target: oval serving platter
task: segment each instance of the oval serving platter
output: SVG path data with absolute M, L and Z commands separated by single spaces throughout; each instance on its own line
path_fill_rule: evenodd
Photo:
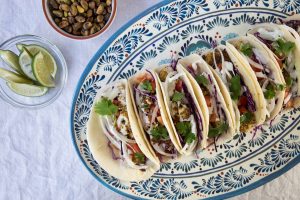
M 244 35 L 249 28 L 257 23 L 274 22 L 279 18 L 283 18 L 295 13 L 300 13 L 300 2 L 296 0 L 210 0 L 181 0 L 175 1 L 165 0 L 144 12 L 132 20 L 107 41 L 98 51 L 88 65 L 81 77 L 75 92 L 71 113 L 71 131 L 73 143 L 78 154 L 85 166 L 96 179 L 109 188 L 118 193 L 131 198 L 146 199 L 222 199 L 241 194 L 266 183 L 277 177 L 300 162 L 300 147 L 299 128 L 300 108 L 281 113 L 271 123 L 263 125 L 260 130 L 255 130 L 237 135 L 231 140 L 216 148 L 212 146 L 201 152 L 199 158 L 192 157 L 183 157 L 179 160 L 168 163 L 162 164 L 160 170 L 148 180 L 139 182 L 123 182 L 111 176 L 98 165 L 91 153 L 86 138 L 86 125 L 97 90 L 109 83 L 119 79 L 127 79 L 143 68 L 171 63 L 172 58 L 179 58 L 194 53 L 200 53 L 216 45 L 239 35 Z

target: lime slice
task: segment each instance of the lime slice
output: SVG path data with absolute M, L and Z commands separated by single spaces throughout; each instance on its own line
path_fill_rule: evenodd
M 7 70 L 0 68 L 0 78 L 2 78 L 7 81 L 9 82 L 22 83 L 26 83 L 31 84 L 34 83 L 30 80 L 23 77 L 18 74 L 15 73 L 8 70 Z
M 32 57 L 30 53 L 29 52 L 26 47 L 24 47 L 22 52 L 19 57 L 19 63 L 24 74 L 29 78 L 35 81 L 36 81 L 36 79 L 33 73 L 32 68 Z
M 39 52 L 38 54 L 34 56 L 32 64 L 33 73 L 36 78 L 37 81 L 42 85 L 46 87 L 54 87 L 55 85 L 54 79 L 51 74 L 49 66 L 46 64 L 49 64 L 45 62 L 44 56 L 42 52 Z
M 21 74 L 23 74 L 20 66 L 18 60 L 18 56 L 13 52 L 9 50 L 0 50 L 0 56 L 6 64 L 10 66 L 12 69 Z
M 17 44 L 17 47 L 21 53 L 22 51 L 23 53 L 24 47 L 26 47 L 28 51 L 29 51 L 31 55 L 35 56 L 37 53 L 42 52 L 44 56 L 45 62 L 49 68 L 52 76 L 55 77 L 57 70 L 57 65 L 55 60 L 51 54 L 44 48 L 38 45 L 33 45 Z
M 24 84 L 19 83 L 7 82 L 7 86 L 14 92 L 20 95 L 30 97 L 36 97 L 41 96 L 47 93 L 48 89 L 47 87 L 38 86 L 34 85 Z

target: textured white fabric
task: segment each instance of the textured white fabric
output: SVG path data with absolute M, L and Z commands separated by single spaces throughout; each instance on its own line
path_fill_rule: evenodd
M 16 35 L 33 34 L 47 38 L 59 47 L 66 59 L 68 65 L 69 75 L 67 84 L 60 98 L 54 103 L 46 108 L 39 110 L 27 110 L 15 108 L 7 104 L 0 99 L 0 200 L 39 199 L 45 200 L 50 199 L 127 199 L 104 187 L 93 178 L 85 168 L 77 156 L 71 141 L 69 126 L 69 117 L 72 98 L 77 82 L 85 67 L 93 55 L 104 42 L 127 21 L 148 7 L 158 2 L 160 0 L 119 0 L 117 17 L 109 30 L 101 36 L 91 40 L 77 41 L 66 38 L 57 33 L 47 22 L 42 12 L 41 0 L 0 0 L 0 43 Z M 251 192 L 235 198 L 236 199 L 299 199 L 300 165 L 286 174 L 272 182 Z

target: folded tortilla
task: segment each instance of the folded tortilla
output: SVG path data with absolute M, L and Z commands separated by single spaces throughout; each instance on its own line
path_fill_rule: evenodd
M 264 94 L 264 99 L 266 102 L 266 116 L 268 120 L 273 119 L 281 110 L 283 105 L 285 93 L 285 82 L 282 78 L 282 74 L 280 70 L 272 58 L 272 56 L 270 57 L 263 45 L 258 39 L 251 35 L 235 38 L 228 41 L 228 42 L 233 45 L 240 54 L 235 56 L 242 56 L 240 58 L 241 62 L 246 62 L 244 65 L 250 66 L 254 72 L 259 85 L 262 90 Z
M 269 24 L 261 24 L 247 32 L 257 38 L 261 42 L 268 53 L 270 58 L 276 65 L 278 69 L 282 72 L 281 75 L 282 80 L 287 84 L 285 85 L 286 93 L 283 104 L 283 107 L 286 108 L 298 107 L 300 104 L 300 81 L 298 81 L 300 77 L 300 37 L 296 31 L 292 28 L 285 25 Z
M 166 109 L 163 100 L 161 89 L 155 73 L 151 70 L 147 70 L 138 73 L 132 77 L 128 80 L 129 84 L 129 89 L 132 101 L 133 109 L 128 110 L 131 115 L 135 115 L 139 126 L 140 132 L 141 137 L 146 141 L 148 147 L 152 155 L 156 159 L 160 158 L 160 160 L 165 162 L 169 159 L 177 156 L 177 152 L 180 151 L 180 147 L 174 135 L 174 131 L 172 128 L 171 122 L 166 113 Z
M 179 152 L 182 154 L 189 155 L 194 152 L 198 153 L 198 151 L 206 147 L 207 128 L 207 124 L 205 120 L 204 115 L 197 100 L 195 95 L 191 84 L 188 78 L 184 72 L 180 72 L 176 70 L 176 64 L 169 66 L 164 66 L 158 67 L 154 70 L 158 79 L 157 79 L 161 89 L 163 101 L 166 109 L 163 111 L 170 121 L 174 134 L 176 140 L 179 147 Z
M 160 167 L 160 163 L 158 159 L 154 159 L 148 148 L 147 144 L 140 136 L 140 130 L 135 117 L 127 111 L 133 107 L 131 103 L 130 97 L 128 89 L 127 81 L 121 80 L 105 87 L 99 90 L 95 99 L 95 102 L 92 108 L 87 125 L 87 139 L 90 150 L 94 158 L 104 170 L 116 178 L 127 181 L 136 181 L 145 180 L 151 177 Z M 115 114 L 104 114 L 109 106 Z M 98 105 L 102 103 L 102 107 Z
M 184 71 L 187 75 L 193 87 L 195 94 L 203 112 L 206 119 L 206 123 L 209 123 L 207 139 L 212 140 L 217 144 L 221 144 L 228 140 L 232 139 L 235 132 L 235 120 L 233 120 L 234 116 L 232 117 L 219 86 L 220 84 L 225 85 L 221 82 L 218 82 L 215 77 L 211 69 L 207 63 L 203 60 L 201 56 L 194 54 L 183 58 L 179 60 L 178 71 Z M 233 111 L 232 101 L 228 104 Z
M 207 51 L 202 54 L 203 59 L 208 63 L 211 68 L 216 80 L 219 84 L 220 89 L 226 103 L 228 105 L 232 104 L 233 110 L 229 105 L 228 108 L 233 120 L 235 121 L 236 132 L 244 132 L 253 127 L 264 123 L 266 114 L 265 115 L 266 106 L 263 95 L 262 90 L 260 89 L 254 73 L 251 69 L 245 70 L 250 67 L 244 64 L 245 62 L 240 61 L 237 50 L 230 44 L 228 43 L 225 45 L 218 45 L 215 49 Z

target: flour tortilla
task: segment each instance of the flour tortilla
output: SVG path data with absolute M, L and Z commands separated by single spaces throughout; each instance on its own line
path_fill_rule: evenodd
M 134 137 L 139 147 L 144 154 L 149 160 L 149 167 L 144 172 L 138 169 L 134 169 L 127 166 L 119 160 L 114 160 L 112 157 L 112 153 L 108 145 L 109 140 L 107 138 L 104 133 L 104 127 L 101 126 L 100 119 L 101 116 L 96 113 L 93 105 L 89 118 L 87 125 L 87 139 L 90 150 L 94 158 L 100 166 L 102 168 L 111 175 L 121 180 L 128 181 L 138 181 L 145 180 L 149 178 L 159 169 L 160 165 L 158 160 L 152 159 L 152 156 L 147 148 L 145 141 L 140 138 L 139 130 L 133 116 L 129 116 L 129 119 Z M 105 89 L 109 88 L 109 86 L 98 91 L 97 97 L 95 99 L 95 103 L 99 100 L 101 96 L 105 95 Z M 113 84 L 114 85 L 121 84 L 125 86 L 126 90 L 126 94 L 128 94 L 128 89 L 126 81 L 120 81 Z M 128 110 L 131 106 L 131 101 L 129 101 L 129 95 L 126 95 L 126 102 L 128 102 Z
M 234 45 L 240 42 L 243 42 L 248 43 L 252 46 L 260 51 L 262 57 L 264 57 L 266 61 L 267 61 L 266 66 L 271 72 L 274 77 L 276 84 L 279 84 L 284 85 L 285 83 L 284 79 L 282 79 L 283 76 L 281 71 L 276 64 L 276 60 L 275 60 L 274 56 L 270 56 L 269 54 L 263 46 L 263 43 L 261 42 L 256 38 L 252 35 L 248 35 L 250 36 L 244 36 L 232 39 L 228 41 L 230 43 Z M 277 91 L 276 94 L 275 98 L 277 99 L 274 109 L 272 110 L 268 119 L 269 120 L 273 119 L 274 117 L 278 115 L 282 108 L 284 100 L 285 93 L 285 89 L 281 91 Z M 241 52 L 240 54 L 235 56 L 241 56 L 244 58 L 240 58 L 241 62 L 245 62 L 245 57 Z M 245 64 L 247 66 L 248 62 L 247 59 Z M 260 84 L 259 87 L 261 88 Z M 258 80 L 257 77 L 256 80 Z M 266 113 L 268 112 L 267 110 Z
M 191 146 L 188 148 L 184 150 L 180 142 L 180 140 L 174 124 L 172 120 L 171 112 L 169 106 L 170 101 L 170 97 L 168 96 L 168 92 L 166 89 L 166 83 L 161 82 L 158 75 L 159 71 L 165 67 L 166 67 L 166 65 L 164 66 L 160 66 L 155 68 L 154 70 L 156 74 L 157 79 L 161 89 L 161 94 L 163 94 L 159 97 L 162 98 L 165 106 L 165 110 L 163 110 L 164 114 L 164 116 L 167 116 L 170 120 L 174 135 L 178 145 L 180 154 L 189 155 L 196 151 L 206 148 L 207 144 L 208 125 L 204 117 L 204 115 L 202 111 L 194 93 L 193 90 L 191 83 L 190 83 L 188 78 L 185 73 L 181 72 L 177 72 L 182 74 L 182 79 L 186 86 L 192 98 L 193 99 L 198 112 L 201 118 L 202 124 L 202 139 L 196 150 L 195 149 L 196 146 Z
M 283 32 L 283 38 L 287 41 L 289 41 L 295 43 L 296 47 L 294 50 L 295 62 L 295 67 L 298 80 L 300 80 L 300 37 L 298 33 L 292 28 L 289 27 L 285 25 L 269 24 L 261 24 L 257 26 L 256 26 L 247 33 L 252 35 L 260 28 L 264 28 L 268 30 L 279 30 Z M 277 67 L 281 70 L 279 65 L 275 58 L 276 58 L 276 56 L 266 45 L 262 43 L 262 45 L 266 50 L 270 56 L 271 59 L 275 62 Z M 298 90 L 297 95 L 300 96 L 300 81 L 298 81 L 297 84 Z M 299 100 L 297 104 L 296 102 L 296 107 L 299 106 L 300 102 Z M 282 74 L 282 78 L 284 81 L 284 78 Z
M 236 66 L 244 80 L 245 85 L 247 86 L 256 104 L 256 112 L 254 113 L 256 120 L 257 125 L 260 125 L 264 123 L 266 118 L 266 103 L 264 99 L 264 95 L 261 89 L 257 80 L 254 72 L 247 61 L 238 51 L 233 45 L 227 42 L 226 45 L 229 50 L 228 53 L 231 59 L 236 63 L 237 63 Z
M 177 150 L 178 151 L 180 151 L 180 147 L 174 133 L 170 120 L 166 114 L 166 109 L 164 104 L 161 90 L 158 79 L 154 71 L 150 70 L 147 71 L 149 72 L 145 71 L 139 72 L 139 73 L 129 79 L 128 82 L 131 99 L 131 104 L 132 102 L 133 108 L 127 111 L 132 114 L 130 115 L 135 115 L 137 123 L 139 127 L 140 136 L 145 142 L 151 154 L 154 158 L 154 159 L 158 160 L 158 158 L 155 152 L 155 151 L 147 137 L 142 124 L 143 124 L 138 114 L 138 111 L 137 106 L 135 102 L 133 87 L 135 83 L 138 83 L 137 78 L 143 76 L 147 73 L 151 73 L 153 76 L 155 81 L 156 87 L 156 95 L 158 103 L 159 108 L 163 122 L 169 134 L 169 136 L 173 144 Z
M 182 65 L 178 65 L 178 71 L 184 71 L 187 75 L 191 83 L 198 101 L 206 119 L 205 119 L 207 124 L 209 124 L 209 113 L 204 96 L 202 92 L 201 88 L 195 79 L 186 69 L 189 66 L 193 66 L 193 68 L 196 68 L 202 72 L 205 72 L 211 76 L 213 84 L 216 86 L 217 93 L 219 102 L 225 113 L 225 116 L 227 120 L 226 122 L 228 123 L 229 127 L 228 131 L 220 136 L 217 141 L 218 144 L 221 144 L 228 140 L 232 139 L 233 136 L 235 132 L 235 121 L 231 115 L 231 113 L 230 113 L 227 105 L 220 88 L 220 84 L 224 87 L 224 83 L 220 82 L 217 81 L 214 74 L 213 74 L 212 70 L 209 66 L 203 59 L 201 56 L 194 54 L 191 55 L 186 57 L 178 61 Z M 231 101 L 228 105 L 232 107 L 231 108 L 233 111 L 232 103 Z

